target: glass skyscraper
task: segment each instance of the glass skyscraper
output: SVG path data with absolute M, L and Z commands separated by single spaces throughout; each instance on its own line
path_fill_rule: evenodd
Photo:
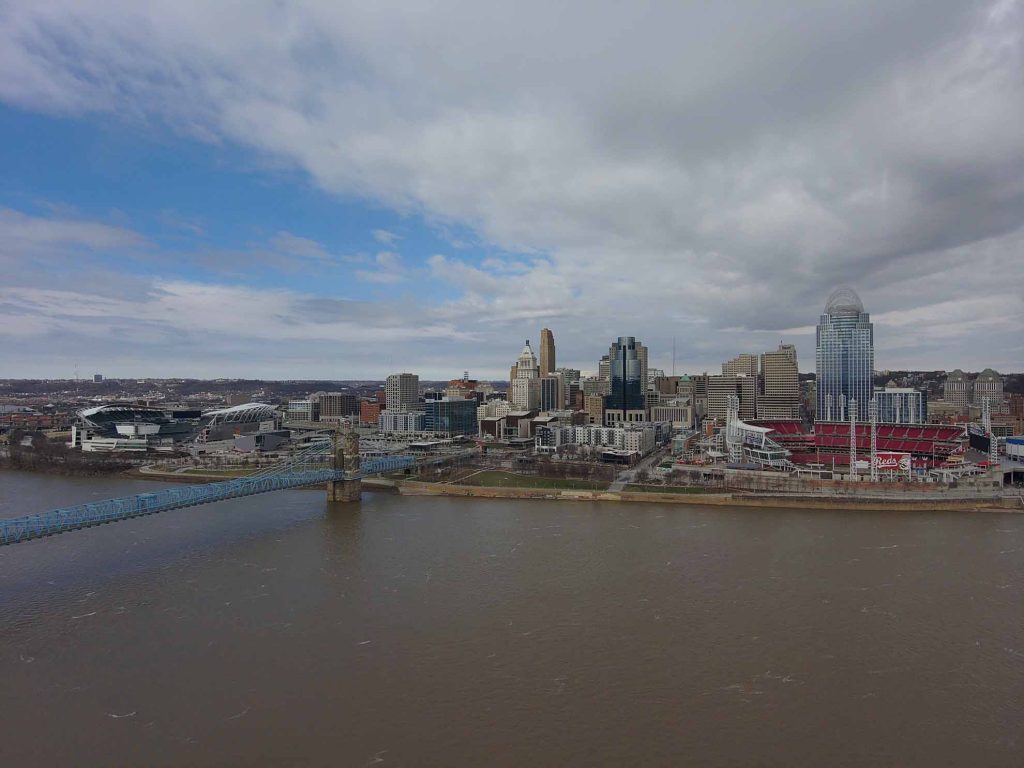
M 873 382 L 874 359 L 873 350 L 873 326 L 858 295 L 851 288 L 843 287 L 831 293 L 817 327 L 816 366 L 816 416 L 819 421 L 847 421 L 850 417 L 848 406 L 851 399 L 857 400 L 857 420 L 863 422 L 869 420 L 869 403 L 874 391 Z
M 632 337 L 620 337 L 611 347 L 609 353 L 609 369 L 610 387 L 605 406 L 606 414 L 606 422 L 631 421 L 646 421 L 645 380 L 646 370 L 646 349 Z

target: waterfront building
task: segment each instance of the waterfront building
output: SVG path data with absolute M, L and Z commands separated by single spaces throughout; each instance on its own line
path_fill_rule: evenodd
M 846 421 L 849 417 L 847 405 L 852 399 L 857 401 L 857 420 L 863 422 L 868 420 L 869 402 L 873 392 L 874 355 L 873 342 L 873 325 L 859 297 L 851 288 L 843 287 L 834 291 L 829 297 L 816 329 L 816 364 L 817 398 L 816 407 L 817 419 L 825 421 Z
M 554 373 L 556 369 L 556 352 L 554 339 L 552 331 L 547 328 L 542 328 L 540 335 L 540 346 L 539 371 L 541 376 L 549 375 Z
M 796 351 L 794 345 L 780 344 L 778 350 L 764 353 L 760 356 L 761 378 L 761 389 L 757 401 L 757 419 L 799 419 L 801 415 L 801 402 L 799 376 Z
M 419 376 L 410 372 L 388 375 L 385 385 L 385 408 L 390 411 L 406 411 L 417 410 L 419 405 Z
M 278 414 L 273 405 L 254 402 L 207 411 L 201 414 L 196 438 L 196 442 L 213 442 L 231 439 L 240 434 L 272 430 L 277 426 Z
M 445 398 L 438 400 L 424 402 L 424 431 L 436 433 L 448 436 L 474 435 L 478 432 L 477 421 L 477 401 L 468 399 L 460 399 Z
M 632 336 L 621 337 L 610 347 L 609 356 L 610 392 L 605 401 L 605 425 L 622 422 L 641 422 L 647 420 L 645 399 L 646 381 L 646 348 Z
M 918 389 L 887 386 L 883 388 L 876 388 L 874 394 L 877 410 L 877 419 L 879 423 L 904 424 L 927 424 L 927 402 L 925 394 Z
M 425 431 L 425 413 L 421 411 L 394 411 L 388 409 L 380 413 L 378 425 L 381 432 L 390 433 L 408 433 Z

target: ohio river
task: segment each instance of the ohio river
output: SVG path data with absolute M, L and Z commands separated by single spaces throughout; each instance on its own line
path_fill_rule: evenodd
M 0 549 L 0 765 L 316 765 L 518 766 L 751 765 L 1021 766 L 1024 762 L 1024 515 L 748 510 L 677 506 L 403 497 L 367 492 L 360 508 L 330 508 L 320 491 L 294 491 L 172 512 Z M 64 478 L 0 472 L 0 517 L 156 487 L 142 481 Z

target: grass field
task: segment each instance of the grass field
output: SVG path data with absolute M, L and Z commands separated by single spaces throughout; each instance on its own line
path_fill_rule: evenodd
M 480 472 L 458 482 L 465 485 L 488 487 L 504 487 L 558 489 L 591 490 L 602 490 L 607 487 L 607 483 L 581 479 L 546 478 L 529 475 L 523 475 L 497 470 Z
M 710 492 L 714 490 L 700 487 L 659 486 L 638 485 L 633 484 L 627 484 L 624 490 L 628 492 L 659 493 L 696 494 Z

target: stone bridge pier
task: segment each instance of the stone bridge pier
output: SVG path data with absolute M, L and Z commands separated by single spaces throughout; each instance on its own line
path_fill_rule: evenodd
M 344 432 L 339 431 L 335 433 L 334 444 L 334 456 L 333 463 L 334 469 L 349 474 L 358 473 L 360 466 L 359 441 L 358 433 L 351 428 Z M 329 481 L 327 485 L 327 500 L 333 502 L 359 502 L 361 497 L 361 480 L 358 478 Z

